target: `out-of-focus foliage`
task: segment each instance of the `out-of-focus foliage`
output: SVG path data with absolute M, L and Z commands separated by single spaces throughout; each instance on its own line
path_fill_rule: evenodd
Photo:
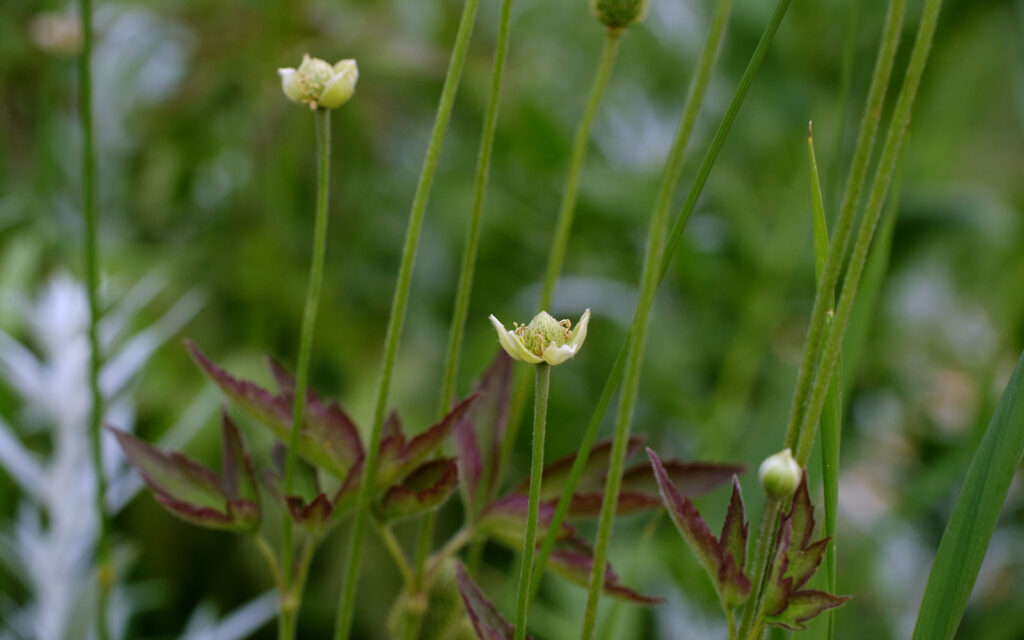
M 407 213 L 461 4 L 455 0 L 101 2 L 97 2 L 96 87 L 102 262 L 109 283 L 133 282 L 156 266 L 169 278 L 160 309 L 199 285 L 209 299 L 184 332 L 233 372 L 269 385 L 260 360 L 268 352 L 293 367 L 314 213 L 313 118 L 283 98 L 276 71 L 309 53 L 328 59 L 357 58 L 360 66 L 359 93 L 333 117 L 332 199 L 324 292 L 315 342 L 311 386 L 341 399 L 358 424 L 369 424 L 386 320 Z M 1024 1 L 947 0 L 905 151 L 891 254 L 874 304 L 858 307 L 844 352 L 848 388 L 840 471 L 838 590 L 855 598 L 838 611 L 838 638 L 908 638 L 930 562 L 963 473 L 1024 340 Z M 661 291 L 651 330 L 635 429 L 665 456 L 756 462 L 779 447 L 814 284 L 805 146 L 807 121 L 813 119 L 828 211 L 833 214 L 878 37 L 884 1 L 863 1 L 850 106 L 838 105 L 846 1 L 794 2 L 741 112 Z M 553 382 L 548 459 L 573 452 L 632 314 L 648 212 L 711 8 L 705 0 L 652 0 L 648 20 L 627 33 L 584 171 L 576 226 L 552 311 L 558 318 L 593 309 L 587 347 Z M 496 352 L 488 316 L 532 317 L 567 159 L 569 141 L 599 52 L 601 32 L 584 1 L 516 0 L 511 47 L 458 394 L 463 396 Z M 5 0 L 0 12 L 0 287 L 32 298 L 55 270 L 79 271 L 79 221 L 73 61 L 34 45 L 31 24 L 41 10 L 67 11 L 63 1 Z M 499 3 L 484 0 L 427 215 L 392 398 L 410 425 L 432 423 L 489 76 Z M 178 523 L 147 498 L 134 501 L 114 520 L 118 536 L 133 541 L 139 555 L 129 581 L 161 580 L 161 607 L 136 619 L 130 637 L 170 637 L 207 594 L 225 611 L 269 588 L 257 552 L 245 542 Z M 645 527 L 647 515 L 617 521 L 611 559 L 628 584 L 671 601 L 645 610 L 607 601 L 606 638 L 711 637 L 718 624 L 714 590 L 670 526 Z M 1024 497 L 1013 486 L 958 637 L 992 639 L 1021 637 L 1024 590 Z M 207 386 L 180 346 L 169 343 L 150 360 L 134 392 L 137 434 L 155 443 Z M 739 0 L 689 155 L 702 152 L 770 11 L 769 3 Z M 300 637 L 328 636 L 341 576 L 344 525 L 317 557 L 301 618 Z M 358 637 L 380 638 L 400 581 L 381 547 L 370 544 L 360 591 Z M 530 619 L 543 638 L 574 637 L 582 612 L 582 590 L 553 578 L 543 585 Z M 489 548 L 478 582 L 501 610 L 511 611 L 514 563 L 504 550 Z M 219 432 L 213 416 L 187 453 L 216 467 Z M 0 522 L 11 521 L 20 500 L 15 479 L 0 472 Z M 713 530 L 723 522 L 726 493 L 696 502 Z M 460 506 L 452 500 L 441 514 L 439 540 L 458 525 Z M 20 402 L 14 389 L 0 385 L 0 414 L 13 417 Z M 524 477 L 528 451 L 525 431 L 507 479 Z M 241 421 L 253 451 L 269 451 L 265 431 Z M 742 477 L 750 517 L 761 511 L 756 482 Z M 7 302 L 0 304 L 0 329 L 22 332 Z M 22 603 L 26 596 L 0 571 L 3 598 Z M 26 424 L 11 423 L 34 449 L 47 449 Z M 399 524 L 397 534 L 412 549 L 415 532 Z M 142 310 L 139 327 L 156 320 L 158 312 Z M 814 460 L 810 480 L 815 503 L 819 472 Z M 839 113 L 845 113 L 845 136 L 837 141 Z M 906 62 L 908 30 L 896 65 Z

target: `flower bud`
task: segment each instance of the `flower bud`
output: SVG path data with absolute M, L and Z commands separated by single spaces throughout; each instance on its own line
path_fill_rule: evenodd
M 783 499 L 792 496 L 802 477 L 802 470 L 792 455 L 791 450 L 788 448 L 765 459 L 759 467 L 759 480 L 766 494 L 771 498 Z
M 650 0 L 590 0 L 590 6 L 593 13 L 600 22 L 609 28 L 616 29 L 622 29 L 630 26 L 635 23 L 644 20 Z
M 358 77 L 358 68 L 355 60 L 342 60 L 333 66 L 321 59 L 311 57 L 307 54 L 298 68 L 283 68 L 278 70 L 282 83 L 282 89 L 287 98 L 294 102 L 307 104 L 312 109 L 320 108 L 331 109 L 339 107 L 348 101 L 354 93 Z
M 500 344 L 514 359 L 533 364 L 545 363 L 553 365 L 557 365 L 573 357 L 585 341 L 590 315 L 589 308 L 584 313 L 576 327 L 572 328 L 571 321 L 567 320 L 558 321 L 545 311 L 538 313 L 529 324 L 523 325 L 514 324 L 513 331 L 507 330 L 495 316 L 491 315 L 490 320 L 497 331 Z

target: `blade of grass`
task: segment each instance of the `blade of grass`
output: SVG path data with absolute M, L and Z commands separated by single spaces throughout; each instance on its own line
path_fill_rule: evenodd
M 820 362 L 812 382 L 806 410 L 798 430 L 797 462 L 805 467 L 814 440 L 815 428 L 821 415 L 832 375 L 838 363 L 844 334 L 847 327 L 875 230 L 883 208 L 910 122 L 916 95 L 926 66 L 943 0 L 926 0 L 904 81 L 900 90 L 869 194 L 868 200 L 849 261 L 832 329 L 828 332 Z M 834 252 L 839 247 L 834 247 L 829 253 L 829 263 Z M 817 295 L 816 306 L 825 296 Z
M 838 475 L 841 435 L 842 403 L 842 381 L 835 378 L 829 388 L 821 420 L 821 453 L 824 502 L 824 536 L 832 539 L 827 548 L 825 561 L 828 593 L 836 593 L 836 524 L 838 493 Z M 818 286 L 820 286 L 829 248 L 827 223 L 813 139 L 813 130 L 809 128 L 808 147 L 811 181 L 815 258 L 815 275 Z M 835 609 L 827 611 L 827 630 L 826 637 L 830 640 L 834 637 Z M 834 302 L 834 292 L 823 292 Z M 839 373 L 843 370 L 840 355 L 840 363 L 836 366 Z
M 376 475 L 383 424 L 387 405 L 392 373 L 396 358 L 410 292 L 415 258 L 426 208 L 443 142 L 460 82 L 474 25 L 479 0 L 465 0 L 449 65 L 446 74 L 430 139 L 413 199 L 391 311 L 386 331 L 385 350 L 375 408 L 373 423 L 358 495 L 334 634 L 335 640 L 347 640 L 350 634 L 355 608 L 355 589 L 358 579 L 362 548 L 369 511 L 371 493 Z
M 907 0 L 890 0 L 888 7 L 877 58 L 866 101 L 857 142 L 837 220 L 832 234 L 832 246 L 825 264 L 820 290 L 835 291 L 851 237 L 855 215 L 865 180 L 898 47 Z M 801 363 L 799 368 L 784 446 L 796 451 L 812 384 L 817 375 L 828 312 L 835 302 L 822 295 L 816 295 L 811 315 Z
M 780 0 L 777 5 L 742 77 L 733 99 L 714 137 L 681 212 L 674 222 L 664 249 L 659 248 L 661 231 L 653 219 L 644 266 L 640 297 L 631 327 L 622 396 L 616 422 L 612 451 L 612 458 L 604 492 L 587 603 L 581 635 L 583 640 L 590 640 L 594 630 L 615 511 L 618 500 L 625 455 L 637 393 L 648 319 L 658 285 L 664 278 L 684 228 L 706 183 L 712 167 L 766 52 L 790 4 L 790 0 Z M 587 454 L 581 451 L 578 455 L 585 459 Z M 661 266 L 654 266 L 660 256 Z
M 954 638 L 994 530 L 1011 482 L 1024 454 L 1024 355 L 1022 355 L 970 464 L 961 490 L 948 521 L 931 569 L 913 635 L 913 640 L 940 640 Z
M 673 144 L 667 159 L 653 213 L 651 233 L 655 233 L 657 223 L 661 228 L 660 233 L 665 234 L 663 230 L 684 162 L 686 149 L 698 116 L 731 13 L 732 0 L 718 0 L 713 18 L 689 88 L 683 111 Z M 630 337 L 620 351 L 586 432 L 564 488 L 538 557 L 531 588 L 531 598 L 535 595 L 543 576 L 546 563 L 553 550 L 558 530 L 567 514 L 571 499 L 584 468 L 606 410 L 617 387 L 624 366 Z

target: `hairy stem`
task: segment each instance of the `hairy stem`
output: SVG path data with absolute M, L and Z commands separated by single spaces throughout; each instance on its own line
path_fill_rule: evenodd
M 392 306 L 386 332 L 385 350 L 372 427 L 361 483 L 357 499 L 344 579 L 334 633 L 335 640 L 346 640 L 350 635 L 355 608 L 355 594 L 370 503 L 378 462 L 382 428 L 386 410 L 392 375 L 408 302 L 416 253 L 428 201 L 444 137 L 450 118 L 465 62 L 479 0 L 466 0 L 463 9 L 432 132 L 412 204 Z
M 774 546 L 777 524 L 782 508 L 782 500 L 768 496 L 766 502 L 752 560 L 754 571 L 750 596 L 745 606 L 737 637 L 742 640 L 746 640 L 750 634 L 761 608 L 764 585 Z
M 97 542 L 95 563 L 97 571 L 98 589 L 96 625 L 99 640 L 108 640 L 110 636 L 108 621 L 109 600 L 115 578 L 111 555 L 110 517 L 106 505 L 107 481 L 103 467 L 101 424 L 103 416 L 103 399 L 99 381 L 102 357 L 98 334 L 100 311 L 98 299 L 99 273 L 95 152 L 92 92 L 91 58 L 93 37 L 92 28 L 92 0 L 79 0 L 79 8 L 82 24 L 82 49 L 78 59 L 78 108 L 82 139 L 81 160 L 83 200 L 82 204 L 85 226 L 83 237 L 84 264 L 89 313 L 88 338 L 90 354 L 88 376 L 90 395 L 89 431 L 90 453 L 96 484 L 95 503 L 100 529 Z
M 295 480 L 298 438 L 303 425 L 309 369 L 316 318 L 322 285 L 328 218 L 329 168 L 330 152 L 330 110 L 318 109 L 314 113 L 316 125 L 317 189 L 313 250 L 300 335 L 300 342 L 293 402 L 292 426 L 289 438 L 284 480 L 284 495 L 291 495 Z M 291 517 L 285 516 L 284 521 L 281 553 L 283 586 L 288 598 L 294 598 L 296 612 L 288 612 L 282 607 L 281 618 L 289 617 L 290 627 L 285 637 L 294 637 L 296 613 L 301 601 L 301 589 L 298 593 L 292 589 L 294 578 L 294 524 Z
M 541 486 L 544 463 L 544 448 L 547 408 L 550 383 L 550 365 L 543 363 L 534 366 L 536 374 L 535 385 L 535 397 L 531 471 L 529 485 L 528 514 L 517 594 L 515 624 L 515 640 L 524 640 L 526 636 L 526 626 L 530 597 L 530 587 L 533 569 Z

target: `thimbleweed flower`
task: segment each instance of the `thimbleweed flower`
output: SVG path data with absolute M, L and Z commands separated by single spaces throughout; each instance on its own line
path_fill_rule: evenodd
M 351 59 L 341 60 L 333 66 L 324 60 L 311 57 L 307 54 L 298 68 L 283 68 L 278 70 L 281 77 L 283 93 L 294 102 L 308 104 L 311 109 L 321 108 L 332 109 L 343 106 L 354 94 L 358 78 L 358 69 L 356 61 Z
M 788 498 L 793 494 L 801 480 L 802 472 L 800 467 L 792 455 L 791 450 L 788 448 L 765 459 L 759 469 L 759 479 L 762 486 L 767 495 L 774 498 Z
M 623 29 L 643 20 L 647 12 L 649 0 L 590 0 L 590 6 L 593 13 L 602 24 L 612 29 Z
M 515 359 L 532 364 L 546 363 L 552 365 L 557 365 L 575 356 L 585 340 L 591 311 L 587 308 L 574 329 L 568 319 L 558 321 L 545 311 L 538 313 L 529 324 L 521 324 L 513 323 L 513 331 L 506 330 L 503 324 L 492 314 L 489 318 L 498 333 L 499 341 L 504 350 Z

